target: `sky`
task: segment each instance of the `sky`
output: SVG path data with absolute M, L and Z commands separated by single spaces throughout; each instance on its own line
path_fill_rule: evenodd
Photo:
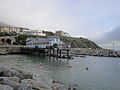
M 65 31 L 71 34 L 71 36 L 78 37 L 84 37 L 94 41 L 98 44 L 104 46 L 102 47 L 109 45 L 107 46 L 112 46 L 113 41 L 114 42 L 118 44 L 115 45 L 119 46 L 120 44 L 120 35 L 119 37 L 120 31 L 120 0 L 0 0 L 0 21 L 16 26 L 20 26 L 33 29 L 46 30 L 54 31 L 61 30 Z

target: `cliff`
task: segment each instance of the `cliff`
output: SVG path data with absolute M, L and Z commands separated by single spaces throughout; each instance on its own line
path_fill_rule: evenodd
M 97 44 L 90 40 L 86 38 L 80 37 L 81 38 L 71 37 L 61 37 L 61 40 L 67 44 L 71 45 L 72 48 L 101 48 L 101 47 L 97 45 Z

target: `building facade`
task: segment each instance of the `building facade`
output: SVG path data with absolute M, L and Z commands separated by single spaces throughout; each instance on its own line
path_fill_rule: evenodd
M 57 45 L 62 45 L 63 43 L 60 39 L 60 38 L 55 36 L 55 38 L 53 35 L 52 37 L 42 38 L 27 38 L 26 41 L 26 47 L 32 47 L 32 48 L 36 47 L 40 48 L 44 48 L 48 47 L 53 46 L 56 44 Z
M 15 27 L 5 26 L 0 26 L 0 32 L 8 32 L 6 33 L 14 32 L 19 33 L 20 32 L 20 28 L 19 27 Z
M 32 35 L 45 36 L 47 35 L 43 33 L 42 34 L 42 30 L 33 30 L 26 28 L 19 27 L 5 26 L 0 26 L 0 32 L 5 32 L 9 33 L 13 32 L 19 34 Z
M 60 30 L 61 31 L 57 31 L 54 33 L 58 36 L 62 36 L 71 37 L 69 33 L 65 32 Z
M 20 34 L 31 35 L 43 36 L 47 36 L 43 33 L 42 34 L 42 30 L 29 30 L 31 29 L 27 30 L 25 30 L 25 29 L 21 31 Z

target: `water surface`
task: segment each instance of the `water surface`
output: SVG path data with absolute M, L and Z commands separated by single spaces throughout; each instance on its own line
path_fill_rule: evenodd
M 43 76 L 52 78 L 53 79 L 61 82 L 65 84 L 73 86 L 78 88 L 78 90 L 120 90 L 120 58 L 99 57 L 86 56 L 88 57 L 84 58 L 77 57 L 72 60 L 60 60 L 44 58 L 37 57 L 33 56 L 21 55 L 0 55 L 0 66 L 5 66 L 5 67 L 21 69 L 22 70 L 32 72 L 35 74 Z M 89 70 L 85 70 L 86 65 L 87 66 L 91 68 Z M 73 67 L 69 67 L 70 64 Z M 38 65 L 41 64 L 42 64 L 42 66 Z

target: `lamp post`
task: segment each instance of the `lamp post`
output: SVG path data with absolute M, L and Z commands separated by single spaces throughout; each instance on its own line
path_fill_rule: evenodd
M 113 51 L 115 48 L 115 42 L 113 40 Z

